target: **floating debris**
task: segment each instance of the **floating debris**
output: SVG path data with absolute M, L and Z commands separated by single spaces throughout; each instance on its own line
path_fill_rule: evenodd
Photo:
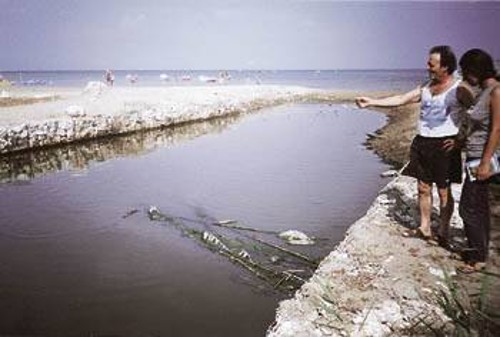
M 123 219 L 127 218 L 133 215 L 134 214 L 138 213 L 140 211 L 137 209 L 132 209 L 122 216 Z
M 238 225 L 238 221 L 234 220 L 222 220 L 220 221 L 214 222 L 213 225 L 217 226 L 222 227 L 240 230 L 256 232 L 271 234 L 278 234 L 278 232 L 258 229 L 245 226 Z
M 314 266 L 318 266 L 318 262 L 304 255 L 294 251 L 285 248 L 265 241 L 254 237 L 253 240 L 266 245 L 280 251 L 281 252 L 288 254 L 304 261 Z
M 244 259 L 252 260 L 251 259 L 250 254 L 245 250 L 243 248 L 238 254 L 238 256 Z
M 397 177 L 399 174 L 400 173 L 396 170 L 390 170 L 386 171 L 380 174 L 381 177 Z
M 224 226 L 236 223 L 238 222 L 236 220 L 232 220 L 228 219 L 230 220 L 221 220 L 216 222 L 215 224 L 217 225 Z
M 283 232 L 279 234 L 279 237 L 288 243 L 292 245 L 311 245 L 315 243 L 313 239 L 308 236 L 304 233 L 296 230 L 289 230 Z
M 271 256 L 270 259 L 271 263 L 276 264 L 274 263 L 278 263 L 281 259 L 279 256 L 275 255 Z
M 213 246 L 224 250 L 229 251 L 229 248 L 218 238 L 212 233 L 205 231 L 204 231 L 202 235 L 202 237 L 203 241 Z
M 156 206 L 150 206 L 150 207 L 147 212 L 148 216 L 150 220 L 160 220 L 164 219 L 164 216 Z
M 226 228 L 232 231 L 226 235 L 200 228 L 207 226 L 206 219 L 190 219 L 182 217 L 177 217 L 161 212 L 157 206 L 150 206 L 146 212 L 149 219 L 178 229 L 181 233 L 212 251 L 224 257 L 250 272 L 255 276 L 262 280 L 274 289 L 288 293 L 297 289 L 311 276 L 319 263 L 315 260 L 304 255 L 267 242 L 261 239 L 244 235 L 235 230 L 248 229 L 244 227 L 236 226 L 238 222 L 234 220 L 211 221 L 207 224 Z M 272 250 L 277 250 L 284 255 L 273 255 Z M 285 258 L 285 254 L 295 258 L 295 262 Z M 272 231 L 273 236 L 278 234 Z M 262 231 L 254 230 L 261 233 Z

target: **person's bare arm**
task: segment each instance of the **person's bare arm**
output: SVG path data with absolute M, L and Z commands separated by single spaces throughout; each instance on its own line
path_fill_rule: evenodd
M 420 101 L 421 91 L 421 86 L 413 90 L 400 95 L 396 95 L 384 98 L 378 99 L 364 96 L 356 97 L 356 104 L 361 108 L 372 107 L 394 107 L 403 105 L 411 103 L 415 103 Z
M 461 148 L 464 144 L 466 140 L 469 130 L 469 124 L 467 120 L 466 112 L 469 108 L 473 106 L 475 97 L 473 90 L 466 83 L 462 83 L 457 87 L 456 96 L 458 101 L 461 106 L 461 111 L 458 113 L 463 114 L 461 120 L 460 127 L 457 136 L 453 139 L 448 139 L 443 142 L 443 147 L 446 151 L 450 151 L 456 148 Z
M 465 83 L 461 83 L 457 88 L 456 94 L 458 102 L 460 103 L 463 108 L 468 109 L 474 104 L 475 95 L 474 94 L 473 90 L 470 86 Z
M 500 142 L 500 85 L 491 92 L 490 108 L 491 116 L 491 126 L 489 136 L 483 152 L 480 164 L 478 168 L 477 176 L 479 180 L 483 180 L 488 178 L 491 176 L 490 167 L 490 160 L 498 146 Z

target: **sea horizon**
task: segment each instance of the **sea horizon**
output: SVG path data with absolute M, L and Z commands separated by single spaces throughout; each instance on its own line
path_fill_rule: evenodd
M 133 68 L 123 68 L 121 69 L 108 67 L 106 68 L 92 68 L 87 69 L 85 68 L 77 69 L 79 68 L 65 69 L 6 69 L 4 70 L 0 69 L 0 73 L 25 72 L 84 72 L 103 71 L 109 69 L 116 71 L 190 71 L 232 71 L 236 72 L 245 71 L 319 71 L 399 71 L 422 70 L 426 70 L 423 68 L 305 68 L 297 69 L 275 68 L 258 68 L 260 69 L 243 68 L 239 69 L 235 68 L 208 68 L 204 69 L 202 68 L 198 69 L 194 68 L 153 68 L 149 69 Z
M 221 69 L 215 70 L 175 69 L 161 69 L 149 70 L 125 69 L 119 70 L 111 69 L 115 77 L 114 86 L 177 86 L 210 85 L 222 84 L 227 85 L 263 84 L 278 85 L 295 85 L 325 89 L 370 90 L 409 90 L 427 80 L 427 73 L 425 69 L 325 69 L 280 70 L 276 69 L 244 70 Z M 91 81 L 104 81 L 103 76 L 106 69 L 75 70 L 32 70 L 0 71 L 1 75 L 15 86 L 21 87 L 32 86 L 63 87 L 84 87 Z

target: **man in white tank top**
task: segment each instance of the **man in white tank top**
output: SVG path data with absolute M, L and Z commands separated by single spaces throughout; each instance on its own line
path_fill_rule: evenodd
M 356 102 L 359 107 L 395 107 L 407 104 L 420 102 L 420 113 L 417 134 L 412 143 L 410 154 L 410 161 L 402 173 L 414 177 L 418 180 L 418 198 L 420 214 L 420 227 L 404 234 L 411 236 L 415 236 L 428 240 L 433 238 L 431 227 L 432 197 L 432 185 L 437 185 L 440 202 L 440 223 L 436 237 L 441 245 L 447 246 L 449 224 L 454 206 L 454 202 L 451 192 L 450 186 L 452 182 L 460 183 L 462 174 L 460 151 L 455 145 L 459 124 L 458 114 L 460 109 L 470 107 L 473 101 L 472 91 L 461 85 L 453 75 L 457 67 L 456 57 L 449 46 L 435 46 L 430 50 L 427 64 L 427 68 L 430 78 L 428 82 L 406 93 L 389 97 L 377 99 L 368 97 L 357 97 Z

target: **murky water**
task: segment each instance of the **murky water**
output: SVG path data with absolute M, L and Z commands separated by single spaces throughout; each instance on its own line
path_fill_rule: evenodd
M 0 334 L 54 336 L 262 336 L 273 319 L 278 300 L 284 297 L 249 273 L 201 246 L 176 228 L 148 220 L 147 209 L 152 205 L 176 217 L 195 220 L 197 228 L 212 230 L 210 220 L 235 219 L 246 226 L 258 229 L 277 231 L 297 229 L 324 240 L 314 247 L 296 249 L 311 256 L 324 256 L 341 240 L 346 227 L 363 215 L 378 191 L 387 182 L 378 176 L 386 167 L 377 157 L 362 146 L 366 133 L 372 132 L 383 123 L 383 116 L 345 106 L 327 105 L 296 105 L 270 109 L 258 114 L 216 120 L 206 123 L 166 130 L 20 155 L 0 160 Z

